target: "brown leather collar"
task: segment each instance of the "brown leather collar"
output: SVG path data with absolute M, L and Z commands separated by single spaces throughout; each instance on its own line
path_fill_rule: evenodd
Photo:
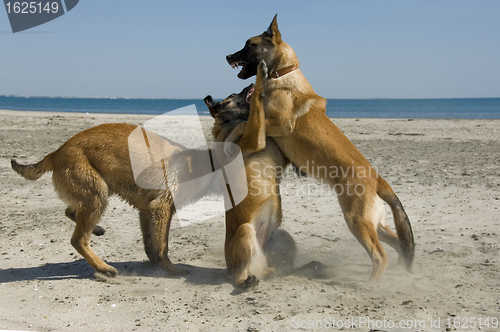
M 294 65 L 287 67 L 271 73 L 268 76 L 269 79 L 274 78 L 272 79 L 276 79 L 285 75 L 293 71 L 298 69 L 298 66 Z

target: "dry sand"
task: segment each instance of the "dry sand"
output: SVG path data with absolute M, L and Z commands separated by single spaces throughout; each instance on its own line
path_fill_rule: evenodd
M 23 179 L 10 168 L 10 157 L 23 162 L 36 162 L 81 130 L 103 123 L 113 122 L 144 123 L 151 116 L 0 111 L 0 329 L 39 331 L 286 331 L 295 329 L 329 328 L 334 318 L 338 327 L 354 322 L 356 327 L 343 330 L 368 331 L 378 326 L 381 331 L 445 331 L 449 321 L 452 329 L 476 331 L 479 322 L 483 329 L 494 331 L 494 324 L 500 317 L 499 239 L 500 233 L 500 120 L 333 119 L 336 123 L 367 157 L 398 194 L 411 220 L 416 240 L 416 256 L 412 275 L 397 264 L 397 254 L 387 247 L 390 263 L 382 281 L 377 284 L 366 284 L 372 265 L 366 253 L 347 229 L 335 197 L 291 188 L 313 188 L 316 180 L 287 175 L 283 183 L 288 188 L 283 195 L 283 226 L 296 240 L 299 252 L 297 267 L 313 259 L 330 267 L 324 275 L 292 275 L 261 281 L 256 289 L 239 292 L 226 272 L 223 254 L 224 227 L 222 214 L 196 225 L 174 229 L 171 236 L 170 257 L 176 263 L 186 264 L 192 271 L 188 277 L 167 278 L 161 269 L 149 263 L 143 250 L 137 213 L 117 198 L 112 198 L 101 224 L 107 231 L 103 237 L 93 237 L 92 246 L 99 256 L 120 270 L 120 275 L 111 282 L 95 279 L 93 270 L 69 244 L 74 224 L 64 216 L 65 207 L 54 192 L 49 174 L 34 182 Z M 406 327 L 421 324 L 412 328 L 397 327 L 403 319 Z M 394 225 L 388 209 L 388 224 Z

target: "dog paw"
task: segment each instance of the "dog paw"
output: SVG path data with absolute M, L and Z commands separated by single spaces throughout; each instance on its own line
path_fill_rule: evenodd
M 106 273 L 99 272 L 95 272 L 94 275 L 96 281 L 101 282 L 113 284 L 119 284 L 121 283 L 114 278 L 116 276 L 112 276 Z
M 92 233 L 97 236 L 101 236 L 105 234 L 105 229 L 103 227 L 96 225 L 98 226 L 95 226 Z
M 255 276 L 249 276 L 241 285 L 242 288 L 249 288 L 257 286 L 258 282 L 259 284 L 259 279 Z
M 181 276 L 189 274 L 191 272 L 188 268 L 181 266 L 172 264 L 169 259 L 164 257 L 158 263 L 158 264 L 164 271 L 168 273 L 169 276 Z
M 117 276 L 118 272 L 118 270 L 113 267 L 109 266 L 106 267 L 96 271 L 94 275 L 97 278 L 113 278 Z
M 266 62 L 263 60 L 261 60 L 258 66 L 258 70 L 259 72 L 262 76 L 267 78 L 268 74 L 268 68 Z
M 149 248 L 145 246 L 145 251 L 149 261 L 154 264 L 156 264 L 162 260 L 157 252 L 157 251 L 150 249 Z

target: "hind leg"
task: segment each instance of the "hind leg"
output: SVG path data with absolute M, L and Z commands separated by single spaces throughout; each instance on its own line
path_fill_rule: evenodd
M 235 278 L 235 283 L 237 287 L 247 288 L 255 286 L 259 282 L 258 278 L 266 274 L 267 270 L 267 263 L 264 255 L 257 244 L 256 233 L 254 227 L 248 223 L 245 223 L 240 226 L 232 237 L 226 242 L 225 249 L 226 263 L 229 271 Z
M 380 239 L 380 240 L 389 245 L 398 253 L 398 263 L 406 266 L 405 260 L 403 254 L 402 256 L 402 252 L 399 239 L 397 236 L 387 225 L 381 224 L 378 229 L 378 235 Z
M 380 280 L 386 268 L 388 260 L 387 255 L 385 252 L 378 239 L 378 235 L 376 229 L 371 225 L 372 221 L 362 218 L 354 218 L 347 223 L 352 224 L 351 231 L 367 252 L 372 262 L 373 269 L 369 281 L 372 282 L 376 282 Z
M 100 203 L 103 203 L 95 199 L 93 206 L 95 210 L 80 208 L 76 210 L 76 226 L 73 235 L 71 239 L 71 243 L 73 246 L 96 271 L 113 277 L 117 275 L 117 270 L 107 264 L 94 253 L 90 246 L 90 239 L 92 231 L 99 220 L 106 206 Z
M 387 255 L 384 250 L 379 240 L 377 229 L 381 219 L 385 214 L 384 207 L 381 201 L 377 200 L 369 202 L 370 197 L 353 195 L 346 197 L 347 195 L 339 199 L 343 208 L 346 206 L 352 207 L 350 211 L 344 211 L 344 217 L 349 228 L 356 238 L 366 250 L 372 262 L 373 269 L 369 281 L 374 282 L 380 280 L 386 268 L 388 261 Z
M 377 225 L 377 233 L 379 238 L 382 242 L 386 243 L 399 253 L 400 253 L 400 247 L 399 240 L 396 234 L 390 229 L 386 223 L 386 215 L 383 201 L 379 197 L 375 197 L 372 209 L 373 211 L 373 217 Z
M 110 276 L 114 276 L 118 273 L 116 269 L 108 265 L 95 254 L 90 247 L 90 240 L 93 229 L 98 223 L 108 203 L 108 186 L 97 171 L 87 162 L 85 156 L 80 155 L 78 150 L 75 150 L 70 153 L 61 155 L 61 165 L 65 165 L 60 169 L 56 167 L 53 171 L 53 180 L 54 186 L 60 197 L 65 201 L 69 203 L 70 208 L 66 209 L 66 214 L 70 219 L 74 219 L 76 225 L 71 240 L 73 246 L 96 271 Z
M 70 207 L 68 207 L 65 211 L 65 215 L 70 219 L 73 221 L 76 221 L 76 209 L 74 209 Z M 97 236 L 101 236 L 105 234 L 105 229 L 102 227 L 98 225 L 96 225 L 93 230 L 92 233 Z
M 379 238 L 382 242 L 386 243 L 399 253 L 400 255 L 401 251 L 398 237 L 397 236 L 388 226 L 384 224 L 380 224 L 378 228 L 378 234 Z
M 381 199 L 377 199 L 375 204 L 378 206 L 379 216 L 377 231 L 379 239 L 393 248 L 399 255 L 398 262 L 404 265 L 405 264 L 400 244 L 400 241 L 398 237 L 388 226 L 385 221 L 386 217 L 385 210 L 383 207 L 383 203 Z
M 190 273 L 189 269 L 174 265 L 168 257 L 168 240 L 172 216 L 174 212 L 173 204 L 167 204 L 164 200 L 160 198 L 150 203 L 151 208 L 150 212 L 151 218 L 152 231 L 149 239 L 145 240 L 152 249 L 145 249 L 150 251 L 148 258 L 151 254 L 155 260 L 158 254 L 158 262 L 161 268 L 172 275 L 185 275 Z M 141 221 L 141 227 L 142 225 L 142 219 Z

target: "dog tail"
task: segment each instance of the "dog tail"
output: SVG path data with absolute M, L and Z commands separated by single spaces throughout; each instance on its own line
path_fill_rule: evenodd
M 406 267 L 409 272 L 414 258 L 414 237 L 409 219 L 400 201 L 388 183 L 379 176 L 377 193 L 379 197 L 389 205 L 393 214 L 397 234 L 401 250 L 401 254 L 406 264 Z
M 28 165 L 23 165 L 18 163 L 15 159 L 11 159 L 11 165 L 14 170 L 19 174 L 25 178 L 31 180 L 36 180 L 42 176 L 46 172 L 52 171 L 52 159 L 54 152 L 48 155 L 41 161 L 37 163 Z

